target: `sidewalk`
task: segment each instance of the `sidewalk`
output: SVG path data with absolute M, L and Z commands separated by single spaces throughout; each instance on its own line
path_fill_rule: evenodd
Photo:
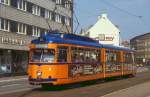
M 17 92 L 26 91 L 32 89 L 32 88 L 28 82 L 28 76 L 26 75 L 24 76 L 18 76 L 4 77 L 0 78 L 0 95 L 5 94 L 13 93 Z
M 128 88 L 117 91 L 107 94 L 101 97 L 150 97 L 150 81 L 142 84 L 141 84 Z

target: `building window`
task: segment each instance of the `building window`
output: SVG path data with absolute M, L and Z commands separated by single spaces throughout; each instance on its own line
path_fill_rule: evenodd
M 17 8 L 18 4 L 17 5 L 17 0 L 11 0 L 10 2 L 11 6 Z
M 32 26 L 28 25 L 27 26 L 27 35 L 33 36 L 32 35 Z
M 98 35 L 97 39 L 101 41 L 105 41 L 105 34 L 98 34 Z
M 70 19 L 66 17 L 65 18 L 65 24 L 69 26 L 70 24 Z
M 45 30 L 44 34 L 45 32 L 45 35 L 47 35 L 49 31 L 47 30 Z
M 7 5 L 10 5 L 10 0 L 0 0 L 0 3 Z
M 32 36 L 39 37 L 40 37 L 40 30 L 41 32 L 40 28 L 33 26 L 32 29 Z
M 18 30 L 18 23 L 14 21 L 10 21 L 10 32 L 15 32 L 15 34 Z
M 56 4 L 62 4 L 62 0 L 56 0 Z
M 66 0 L 64 5 L 66 9 L 67 8 L 70 9 L 70 5 L 71 3 L 67 0 Z
M 45 10 L 45 18 L 48 19 L 52 20 L 52 14 L 49 10 Z
M 45 17 L 45 9 L 43 8 L 41 8 L 41 9 L 40 13 L 41 11 L 40 16 Z
M 27 12 L 32 13 L 32 8 L 33 4 L 29 2 L 27 2 Z
M 41 8 L 39 6 L 35 5 L 33 5 L 32 8 L 32 14 L 34 14 L 40 16 L 41 14 Z
M 42 29 L 41 27 L 40 31 L 40 35 L 45 35 L 45 29 Z
M 62 16 L 57 14 L 55 16 L 55 21 L 59 23 L 62 23 Z
M 0 30 L 7 31 L 9 31 L 9 27 L 10 25 L 9 21 L 2 18 L 0 18 Z
M 21 10 L 27 11 L 27 2 L 23 0 L 18 0 L 17 3 L 17 8 Z
M 27 25 L 26 24 L 18 23 L 18 29 L 17 33 L 20 34 L 25 34 L 26 36 L 27 32 Z
M 55 20 L 56 13 L 54 12 L 52 12 L 52 21 L 56 21 Z

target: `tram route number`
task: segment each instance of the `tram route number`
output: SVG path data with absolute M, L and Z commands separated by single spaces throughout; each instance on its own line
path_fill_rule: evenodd
M 48 45 L 46 44 L 38 44 L 37 43 L 36 48 L 48 48 Z

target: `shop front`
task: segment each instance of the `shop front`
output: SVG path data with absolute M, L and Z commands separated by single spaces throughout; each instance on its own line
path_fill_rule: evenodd
M 8 33 L 4 31 L 1 31 L 0 29 L 0 76 L 2 76 L 2 77 L 6 75 L 20 75 L 25 74 L 27 73 L 28 59 L 29 46 L 30 42 L 31 41 L 33 37 L 31 37 L 27 36 L 14 33 Z
M 28 59 L 28 51 L 11 50 L 10 50 L 2 49 L 0 51 L 0 75 L 16 75 L 25 74 L 27 73 Z
M 12 66 L 11 65 L 12 61 L 11 50 L 0 50 L 0 74 L 7 74 L 12 72 Z

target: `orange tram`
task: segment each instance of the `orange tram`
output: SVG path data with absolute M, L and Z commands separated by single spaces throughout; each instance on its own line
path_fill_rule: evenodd
M 33 85 L 61 85 L 74 83 L 92 80 L 101 79 L 111 77 L 129 75 L 134 75 L 136 74 L 136 70 L 134 64 L 134 51 L 127 48 L 113 46 L 100 44 L 99 42 L 90 38 L 71 34 L 54 33 L 52 34 L 42 35 L 40 38 L 32 40 L 30 47 L 30 55 L 28 71 L 29 79 L 29 83 Z

